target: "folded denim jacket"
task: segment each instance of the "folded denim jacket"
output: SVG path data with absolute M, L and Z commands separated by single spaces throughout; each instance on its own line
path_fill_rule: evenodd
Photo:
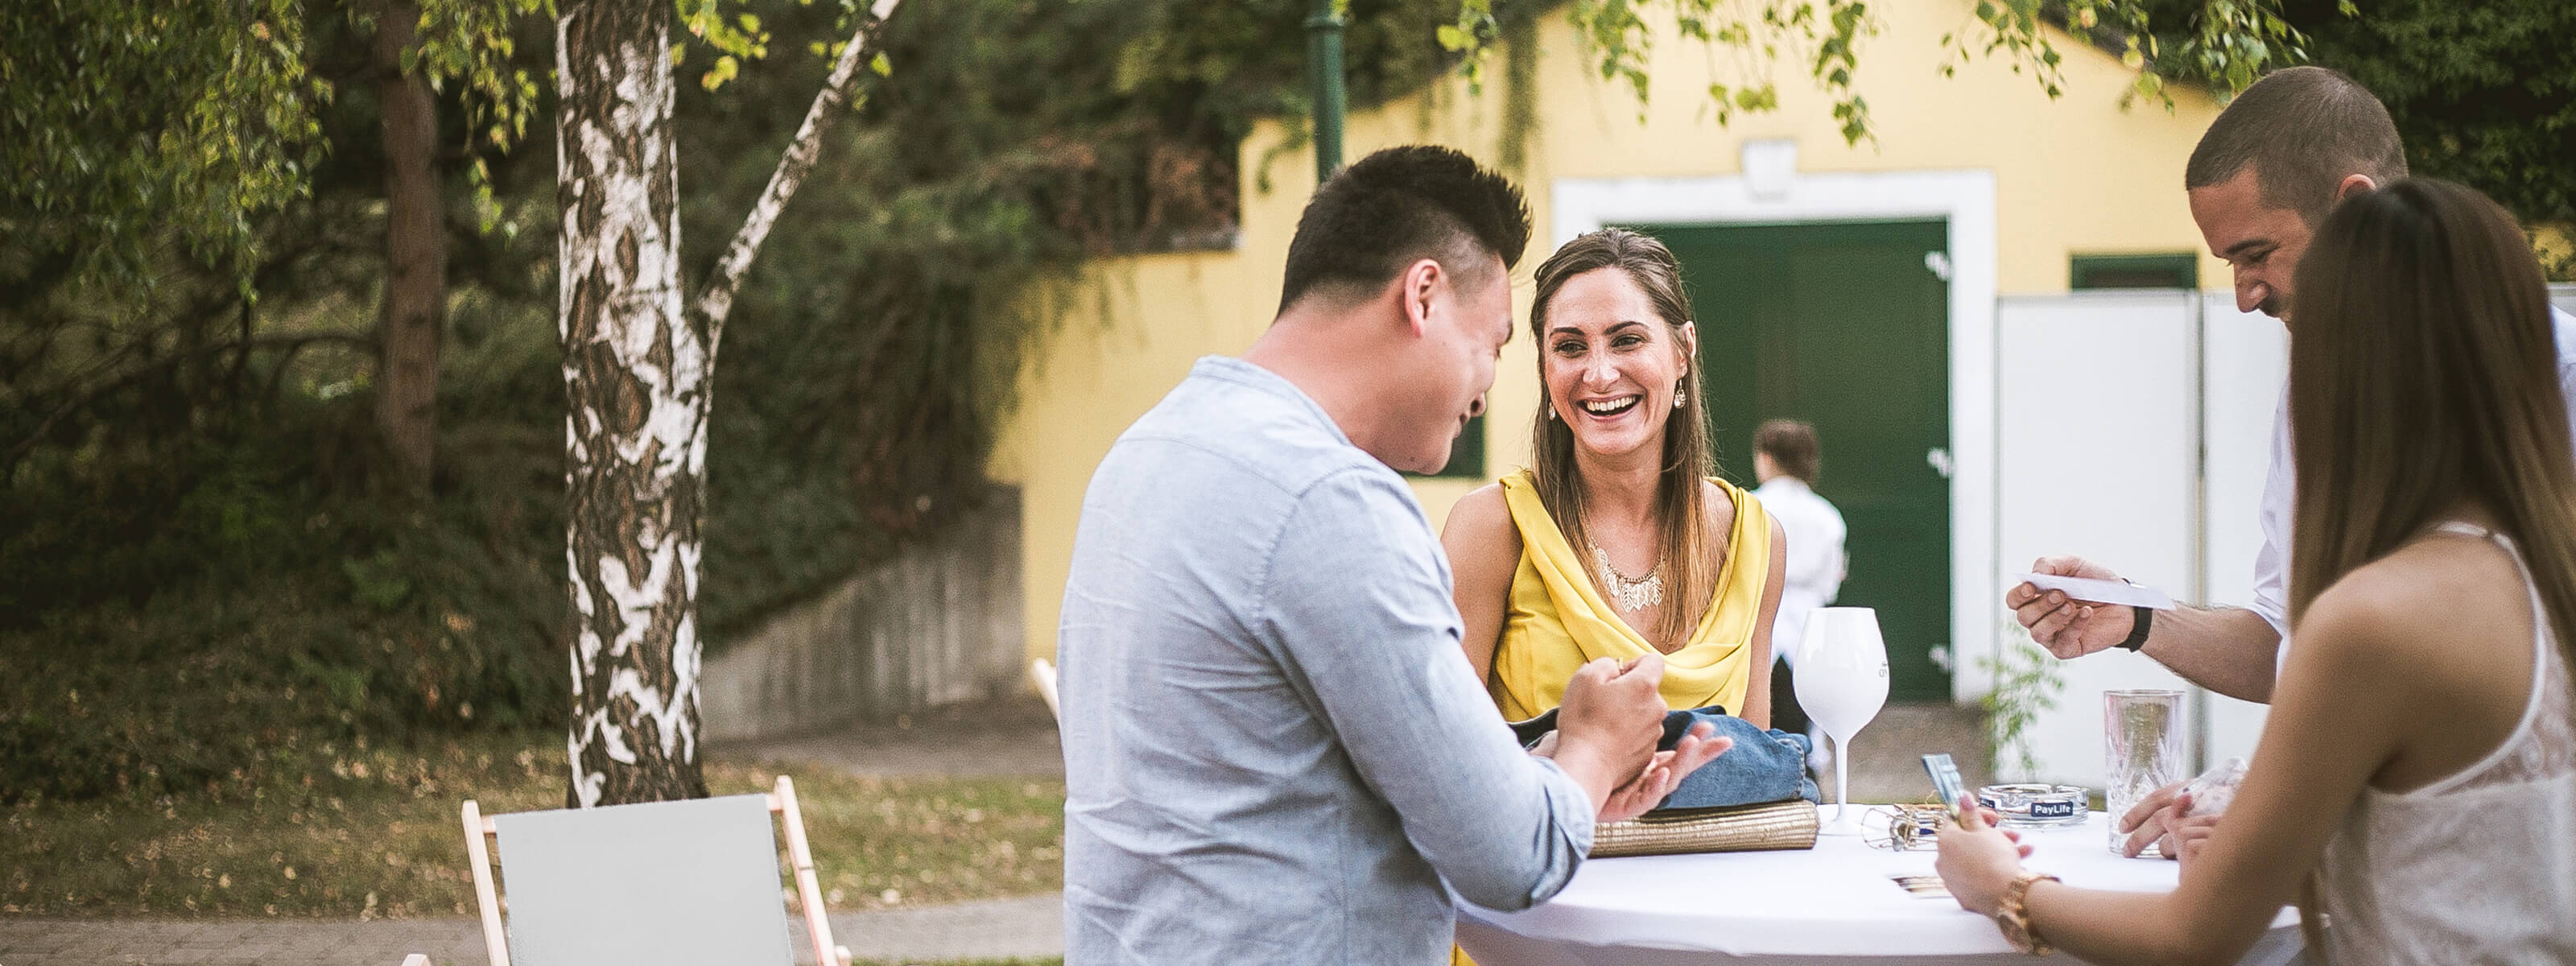
M 1716 706 L 1667 713 L 1659 748 L 1670 750 L 1693 724 L 1705 720 L 1715 726 L 1715 735 L 1734 739 L 1734 747 L 1683 778 L 1658 808 L 1686 809 L 1725 807 L 1799 799 L 1820 803 L 1820 790 L 1806 774 L 1805 761 L 1810 749 L 1808 736 L 1772 729 L 1764 731 Z M 1552 709 L 1536 717 L 1510 725 L 1525 748 L 1556 728 L 1557 711 Z

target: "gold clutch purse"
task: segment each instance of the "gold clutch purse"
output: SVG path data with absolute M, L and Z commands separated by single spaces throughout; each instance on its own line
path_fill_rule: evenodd
M 1590 858 L 1650 855 L 1773 850 L 1813 849 L 1820 825 L 1817 804 L 1801 799 L 1718 808 L 1661 810 L 1624 822 L 1596 824 Z

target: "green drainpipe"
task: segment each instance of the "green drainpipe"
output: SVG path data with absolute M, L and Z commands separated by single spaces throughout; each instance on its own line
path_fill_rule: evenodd
M 1342 165 L 1343 119 L 1346 107 L 1342 45 L 1344 20 L 1335 10 L 1336 0 L 1312 0 L 1311 13 L 1307 20 L 1309 88 L 1313 103 L 1313 122 L 1318 184 L 1330 178 Z

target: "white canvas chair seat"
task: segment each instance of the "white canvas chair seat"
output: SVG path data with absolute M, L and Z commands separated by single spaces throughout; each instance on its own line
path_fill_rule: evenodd
M 789 966 L 795 962 L 781 891 L 778 842 L 771 823 L 775 814 L 787 830 L 788 851 L 808 934 L 827 964 L 847 964 L 850 954 L 833 943 L 790 780 L 782 775 L 772 794 L 504 814 L 485 818 L 471 799 L 462 812 L 492 966 L 703 966 L 726 963 Z M 508 891 L 506 926 L 484 838 L 495 839 Z

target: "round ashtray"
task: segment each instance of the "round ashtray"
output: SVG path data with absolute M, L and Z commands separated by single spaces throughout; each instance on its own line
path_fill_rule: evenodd
M 2084 825 L 2088 818 L 2089 790 L 2079 786 L 2044 784 L 1998 784 L 1981 787 L 1977 796 L 1980 805 L 1997 812 L 2002 828 L 2058 828 Z

